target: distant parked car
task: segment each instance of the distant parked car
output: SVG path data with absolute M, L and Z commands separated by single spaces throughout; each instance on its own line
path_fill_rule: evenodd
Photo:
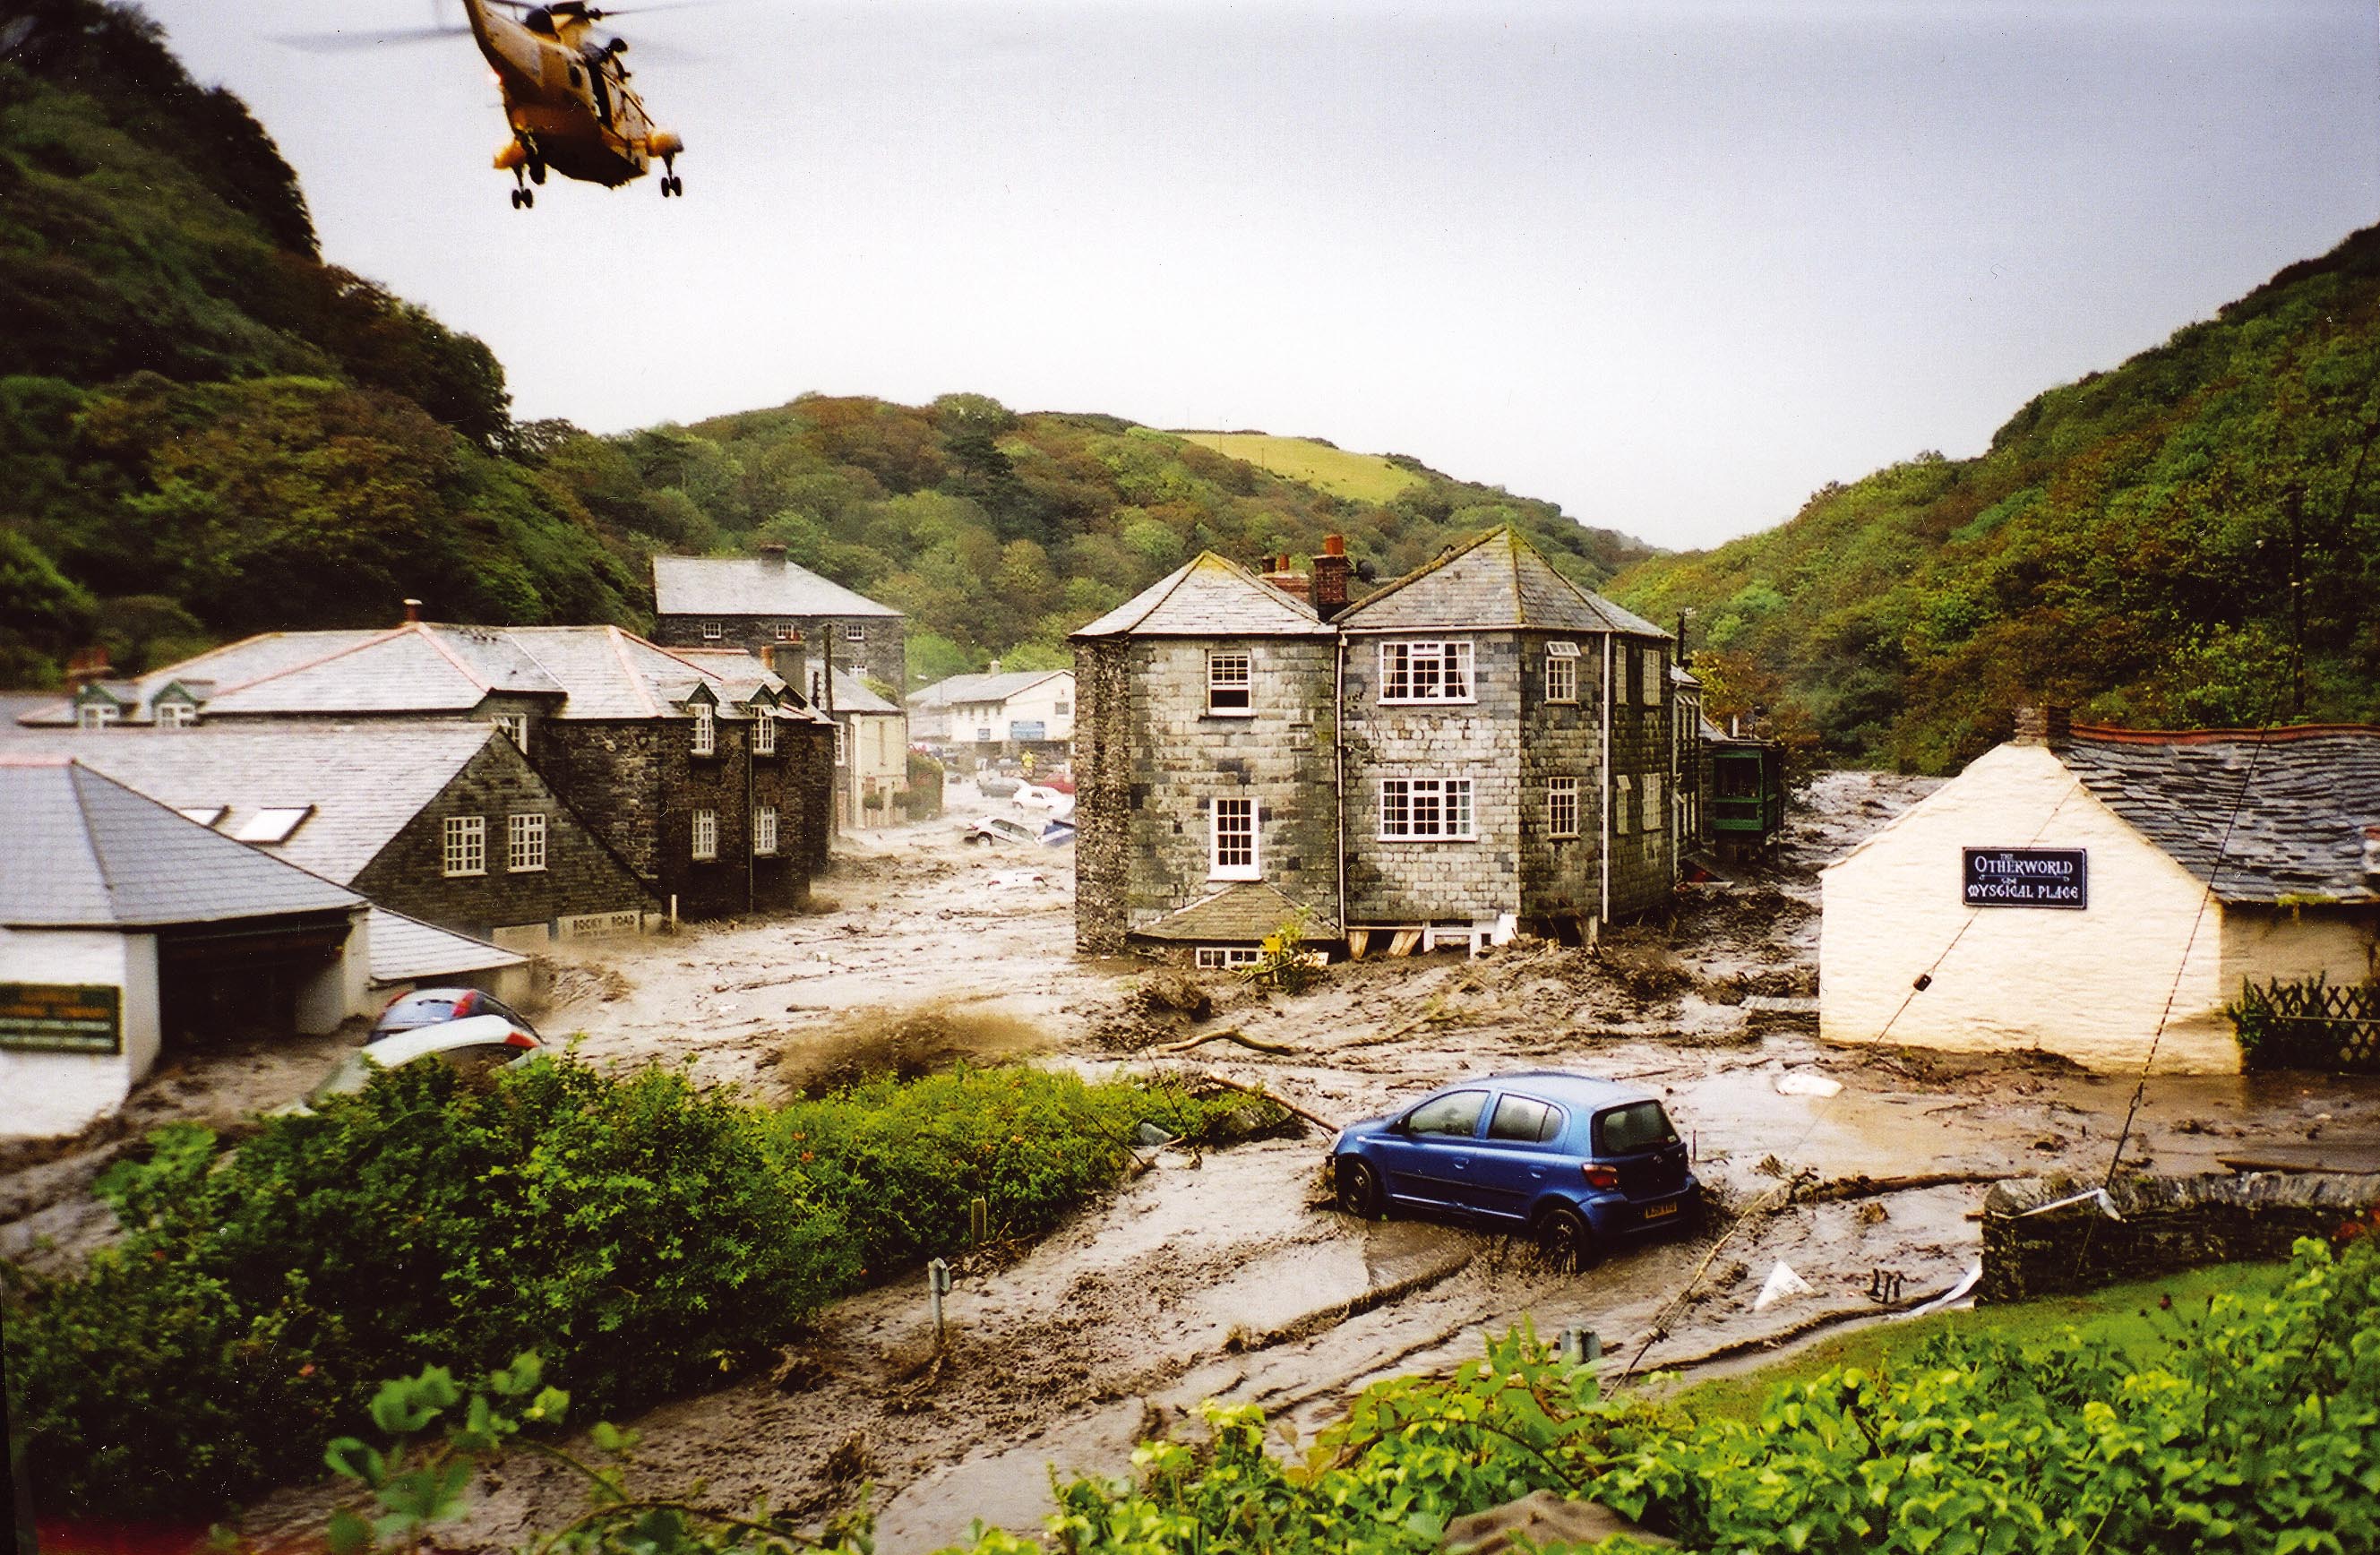
M 431 1058 L 447 1063 L 470 1077 L 528 1062 L 547 1049 L 545 1042 L 498 1014 L 484 1014 L 421 1026 L 371 1041 L 350 1053 L 301 1100 L 278 1110 L 282 1113 L 306 1114 L 329 1097 L 362 1092 L 377 1069 L 389 1069 Z
M 990 772 L 977 778 L 977 786 L 979 793 L 989 797 L 1004 798 L 1014 795 L 1022 785 L 1015 778 Z
M 1658 1099 L 1641 1089 L 1598 1078 L 1556 1071 L 1535 1071 L 1465 1080 L 1431 1093 L 1401 1112 L 1347 1126 L 1330 1147 L 1335 1189 L 1342 1209 L 1370 1218 L 1398 1208 L 1454 1214 L 1505 1230 L 1524 1231 L 1564 1267 L 1581 1267 L 1627 1237 L 1699 1224 L 1702 1192 L 1677 1131 Z
M 1029 844 L 1037 841 L 1037 833 L 1031 829 L 1018 822 L 999 817 L 978 818 L 968 824 L 962 840 L 968 844 Z
M 392 1001 L 380 1015 L 365 1040 L 369 1043 L 386 1037 L 431 1026 L 487 1015 L 499 1016 L 533 1040 L 543 1040 L 536 1029 L 526 1018 L 484 990 L 466 988 L 431 988 L 413 990 Z
M 1017 787 L 1012 797 L 1014 803 L 1026 808 L 1057 810 L 1062 808 L 1070 809 L 1074 802 L 1071 795 L 1054 788 L 1024 783 Z

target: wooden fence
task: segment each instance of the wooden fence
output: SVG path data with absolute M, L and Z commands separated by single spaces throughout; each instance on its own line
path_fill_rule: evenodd
M 2247 1069 L 2301 1069 L 2380 1075 L 2380 982 L 2358 986 L 2332 985 L 2318 978 L 2305 981 L 2258 985 L 2243 982 L 2240 1001 L 2226 1009 L 2235 1025 Z

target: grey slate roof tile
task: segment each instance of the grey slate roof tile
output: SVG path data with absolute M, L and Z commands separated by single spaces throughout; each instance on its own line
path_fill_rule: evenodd
M 1337 924 L 1265 882 L 1245 882 L 1232 886 L 1184 907 L 1147 927 L 1132 931 L 1137 936 L 1169 941 L 1213 943 L 1244 943 L 1260 942 L 1291 919 L 1303 917 L 1316 937 L 1330 937 L 1337 935 Z
M 2218 900 L 2244 903 L 2380 901 L 2380 892 L 2362 871 L 2363 828 L 2380 824 L 2380 728 L 2362 726 L 2279 727 L 2265 731 L 2195 731 L 2163 733 L 2077 726 L 2058 756 L 2094 795 L 2196 877 L 2211 882 Z
M 664 615 L 718 616 L 739 615 L 860 616 L 899 618 L 903 613 L 837 584 L 791 561 L 775 562 L 760 558 L 698 558 L 654 556 L 652 565 L 657 613 Z
M 1506 525 L 1484 533 L 1356 601 L 1338 620 L 1349 631 L 1391 630 L 1532 629 L 1620 634 L 1665 638 L 1670 634 L 1561 577 L 1545 558 Z
M 1206 552 L 1120 606 L 1069 635 L 1080 638 L 1130 636 L 1217 637 L 1266 636 L 1330 636 L 1333 628 L 1321 622 L 1308 602 L 1269 585 L 1250 570 L 1213 552 Z
M 492 739 L 506 738 L 490 724 L 449 719 L 358 723 L 233 722 L 182 730 L 21 731 L 0 750 L 45 752 L 54 758 L 68 757 L 173 810 L 228 807 L 214 831 L 225 842 L 260 809 L 310 808 L 311 812 L 282 844 L 262 845 L 261 852 L 341 883 L 352 881 Z
M 363 900 L 338 885 L 209 830 L 68 758 L 14 751 L 0 755 L 0 803 L 10 821 L 0 829 L 0 923 L 14 928 L 149 928 L 352 908 Z
M 391 909 L 376 906 L 370 913 L 370 978 L 375 984 L 421 983 L 450 978 L 460 974 L 526 965 L 528 957 L 483 941 L 431 925 Z

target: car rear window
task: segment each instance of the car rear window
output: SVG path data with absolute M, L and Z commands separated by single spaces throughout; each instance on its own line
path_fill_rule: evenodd
M 1596 1121 L 1598 1155 L 1623 1155 L 1635 1154 L 1675 1144 L 1678 1137 L 1659 1101 L 1647 1100 L 1616 1108 L 1599 1114 Z
M 1560 1114 L 1548 1104 L 1522 1096 L 1507 1095 L 1500 1099 L 1490 1124 L 1488 1136 L 1492 1139 L 1520 1142 L 1544 1142 L 1551 1139 L 1558 1131 Z
M 455 1007 L 455 1000 L 450 997 L 409 995 L 390 1007 L 381 1019 L 383 1025 L 404 1024 L 421 1025 L 440 1023 L 448 1018 Z
M 1407 1129 L 1410 1134 L 1470 1136 L 1474 1134 L 1486 1099 L 1484 1091 L 1461 1091 L 1436 1099 L 1423 1104 L 1407 1117 Z

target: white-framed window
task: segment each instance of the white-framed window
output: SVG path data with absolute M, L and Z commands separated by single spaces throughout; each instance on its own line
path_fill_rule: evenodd
M 721 621 L 708 618 L 701 623 L 700 631 L 702 638 L 706 641 L 718 641 L 723 638 L 723 626 Z
M 698 701 L 692 704 L 689 710 L 694 720 L 691 748 L 693 754 L 698 756 L 715 755 L 717 745 L 715 711 L 710 703 Z
M 848 725 L 839 721 L 834 723 L 833 760 L 837 767 L 848 765 L 848 743 L 847 738 Z M 990 741 L 990 730 L 978 731 L 978 741 Z
M 491 718 L 494 725 L 504 733 L 520 750 L 527 751 L 529 735 L 529 720 L 527 713 L 497 713 Z
M 119 710 L 113 704 L 98 702 L 83 704 L 78 711 L 78 724 L 80 729 L 88 731 L 104 729 L 115 723 L 119 716 Z
M 782 642 L 793 640 L 796 635 L 796 628 L 792 622 L 778 622 L 773 625 L 773 636 L 776 640 Z
M 754 709 L 754 721 L 752 737 L 752 750 L 757 755 L 773 755 L 777 747 L 777 735 L 776 720 L 772 712 L 764 708 Z
M 1580 652 L 1576 642 L 1557 641 L 1547 644 L 1546 673 L 1546 698 L 1548 702 L 1571 703 L 1578 700 L 1578 674 Z
M 1208 679 L 1208 710 L 1210 714 L 1232 716 L 1252 716 L 1252 657 L 1247 652 L 1209 652 L 1207 657 Z
M 1255 802 L 1253 798 L 1217 798 L 1212 802 L 1210 827 L 1210 880 L 1260 880 Z
M 1071 715 L 1072 706 L 1071 699 L 1061 698 L 1054 700 L 1052 710 L 1055 716 L 1062 717 Z
M 169 701 L 157 704 L 154 710 L 156 726 L 160 728 L 180 729 L 195 725 L 198 721 L 199 710 L 195 704 L 180 701 Z
M 696 809 L 691 814 L 691 856 L 697 860 L 710 860 L 718 857 L 718 813 L 711 809 Z
M 547 869 L 548 816 L 542 812 L 515 812 L 507 816 L 507 872 L 540 872 Z
M 1380 700 L 1384 702 L 1471 701 L 1473 698 L 1473 644 L 1468 640 L 1384 642 L 1380 647 Z
M 1666 818 L 1664 789 L 1665 773 L 1646 773 L 1642 781 L 1642 832 L 1656 832 L 1664 830 Z
M 480 876 L 486 874 L 486 820 L 483 815 L 447 816 L 443 822 L 443 875 L 448 877 Z
M 753 824 L 753 851 L 759 855 L 774 855 L 778 849 L 778 808 L 772 805 L 760 805 L 754 810 Z
M 1473 779 L 1391 778 L 1381 781 L 1379 835 L 1383 840 L 1472 839 L 1475 835 Z
M 1634 815 L 1634 782 L 1632 775 L 1622 774 L 1616 778 L 1611 818 L 1611 832 L 1615 835 L 1624 835 L 1630 832 Z
M 1548 786 L 1547 831 L 1549 836 L 1559 838 L 1573 838 L 1579 835 L 1580 819 L 1579 796 L 1579 780 L 1576 776 L 1550 777 Z
M 1262 954 L 1258 948 L 1244 946 L 1199 946 L 1195 949 L 1195 965 L 1201 969 L 1229 970 L 1256 966 L 1260 962 Z
M 1657 647 L 1640 648 L 1642 665 L 1640 684 L 1642 706 L 1656 708 L 1661 705 L 1663 699 L 1661 688 L 1667 677 L 1663 650 Z
M 844 628 L 844 640 L 851 643 L 865 643 L 868 634 L 866 624 L 858 622 L 848 622 Z

